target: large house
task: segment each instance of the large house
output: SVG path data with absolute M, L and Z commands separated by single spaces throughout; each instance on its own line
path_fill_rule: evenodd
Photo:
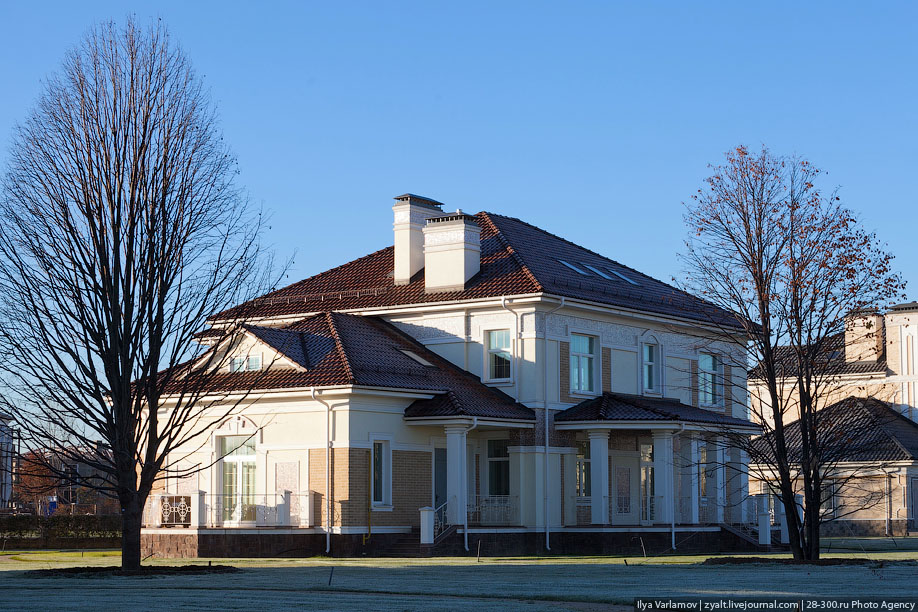
M 513 551 L 606 551 L 654 543 L 658 549 L 731 545 L 739 537 L 725 525 L 745 520 L 747 492 L 743 453 L 722 443 L 729 434 L 755 434 L 759 429 L 746 419 L 745 368 L 733 345 L 720 341 L 724 328 L 740 329 L 734 315 L 635 270 L 515 218 L 489 213 L 448 213 L 434 200 L 406 193 L 393 205 L 395 244 L 237 307 L 247 315 L 232 342 L 211 347 L 227 357 L 225 371 L 211 381 L 215 392 L 254 388 L 237 414 L 213 424 L 207 443 L 178 453 L 185 465 L 208 466 L 191 477 L 170 480 L 151 501 L 142 538 L 147 554 L 183 555 L 374 554 L 407 545 L 461 549 L 482 540 L 484 554 Z M 214 329 L 236 319 L 236 309 L 212 317 Z M 203 332 L 200 341 L 210 343 L 216 334 Z

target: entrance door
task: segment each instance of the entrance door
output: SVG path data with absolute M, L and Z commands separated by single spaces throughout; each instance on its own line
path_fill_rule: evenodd
M 438 508 L 447 501 L 447 450 L 444 448 L 434 448 L 434 508 Z
M 638 479 L 639 463 L 637 457 L 613 457 L 613 482 L 611 506 L 611 523 L 615 525 L 638 525 L 638 510 L 640 506 Z
M 242 435 L 221 437 L 222 489 L 222 519 L 226 522 L 254 522 L 256 518 L 255 491 L 255 442 L 251 436 Z

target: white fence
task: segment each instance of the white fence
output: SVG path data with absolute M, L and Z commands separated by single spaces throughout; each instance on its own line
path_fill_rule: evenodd
M 230 496 L 200 492 L 192 495 L 160 494 L 151 495 L 144 510 L 144 527 L 242 528 L 249 527 L 311 527 L 312 508 L 310 495 L 306 493 L 294 493 L 287 491 L 283 493 L 264 495 Z

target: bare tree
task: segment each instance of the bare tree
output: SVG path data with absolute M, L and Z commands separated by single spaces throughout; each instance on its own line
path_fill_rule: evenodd
M 210 315 L 255 296 L 266 288 L 270 265 L 259 240 L 263 222 L 260 213 L 250 213 L 241 191 L 235 186 L 236 164 L 218 129 L 214 106 L 189 62 L 159 22 L 144 28 L 131 19 L 122 28 L 108 22 L 90 31 L 79 46 L 67 54 L 60 71 L 48 79 L 33 111 L 15 133 L 0 202 L 0 365 L 3 409 L 13 415 L 22 432 L 23 445 L 57 478 L 71 478 L 60 466 L 76 463 L 89 465 L 91 475 L 77 482 L 118 498 L 123 518 L 123 568 L 140 567 L 140 534 L 144 504 L 155 482 L 166 475 L 179 475 L 170 451 L 204 437 L 206 422 L 232 411 L 235 405 L 208 391 L 208 377 L 218 375 L 220 362 L 191 341 Z M 235 331 L 231 321 L 212 334 L 227 336 Z M 205 359 L 208 367 L 189 367 Z
M 838 467 L 843 437 L 831 435 L 819 412 L 838 390 L 840 372 L 836 368 L 839 336 L 843 339 L 847 314 L 878 309 L 900 294 L 905 285 L 891 269 L 891 257 L 874 235 L 863 230 L 855 216 L 842 205 L 836 193 L 826 195 L 815 185 L 820 171 L 804 158 L 775 156 L 765 147 L 756 154 L 741 146 L 727 154 L 725 164 L 713 167 L 713 173 L 687 207 L 686 222 L 690 231 L 685 258 L 688 288 L 715 304 L 736 313 L 745 333 L 724 329 L 724 341 L 733 342 L 745 357 L 745 367 L 755 364 L 755 374 L 765 392 L 751 403 L 765 434 L 758 442 L 734 436 L 729 444 L 748 450 L 750 465 L 767 466 L 788 516 L 792 552 L 797 559 L 816 559 L 819 554 L 819 527 L 826 514 L 821 510 Z M 798 443 L 791 445 L 786 426 L 799 415 Z M 803 521 L 798 520 L 795 492 L 803 494 Z M 862 419 L 858 426 L 870 426 Z

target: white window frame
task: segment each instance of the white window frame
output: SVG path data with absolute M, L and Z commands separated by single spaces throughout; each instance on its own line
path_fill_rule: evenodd
M 486 382 L 497 383 L 512 383 L 514 379 L 515 367 L 514 350 L 515 346 L 513 330 L 509 328 L 500 327 L 483 329 L 482 345 L 484 350 L 483 378 Z M 510 370 L 509 377 L 503 378 L 495 378 L 491 376 L 490 361 L 491 353 L 499 353 L 505 352 L 509 353 Z M 509 345 L 506 350 L 500 349 L 490 349 L 490 334 L 494 332 L 507 332 Z
M 259 441 L 260 430 L 240 431 L 238 420 L 232 427 L 224 430 L 217 430 L 212 437 L 212 442 L 217 460 L 214 465 L 218 467 L 215 472 L 219 480 L 216 484 L 216 493 L 222 496 L 225 490 L 225 463 L 231 463 L 235 464 L 234 503 L 239 504 L 244 503 L 243 476 L 244 463 L 251 463 L 254 468 L 254 484 L 250 496 L 255 496 L 260 478 L 258 465 Z M 240 455 L 224 454 L 221 451 L 225 438 L 244 437 L 253 441 L 253 454 Z M 257 519 L 257 511 L 255 518 L 246 520 L 240 516 L 236 519 L 226 517 L 225 499 L 223 503 L 224 509 L 216 519 L 225 525 L 254 525 Z
M 700 405 L 708 407 L 722 407 L 724 404 L 724 363 L 722 357 L 715 353 L 707 352 L 699 353 L 698 360 L 698 400 Z M 712 391 L 714 395 L 714 401 L 706 401 L 703 391 L 704 387 L 702 383 L 704 375 L 713 377 L 712 384 Z M 702 361 L 703 357 L 711 357 L 715 362 L 715 366 L 714 370 L 702 369 Z
M 653 338 L 641 343 L 640 352 L 640 387 L 642 394 L 646 395 L 663 396 L 662 366 L 662 345 Z M 652 389 L 646 386 L 647 364 L 651 364 L 655 385 Z M 648 346 L 654 346 L 654 358 L 651 362 L 647 360 L 645 351 Z
M 392 495 L 392 445 L 390 437 L 373 436 L 370 441 L 370 493 L 371 505 L 374 510 L 391 510 L 393 506 Z M 377 495 L 375 474 L 376 470 L 376 444 L 381 444 L 382 466 L 382 471 L 381 475 L 382 485 L 380 500 L 376 499 Z
M 229 372 L 234 373 L 241 373 L 261 370 L 263 365 L 263 358 L 261 353 L 250 353 L 245 355 L 238 355 L 231 357 L 228 366 Z
M 575 330 L 571 330 L 569 336 L 569 361 L 567 365 L 569 374 L 569 393 L 572 395 L 581 395 L 594 396 L 601 394 L 602 383 L 600 379 L 601 372 L 600 361 L 601 349 L 599 336 Z M 592 375 L 593 389 L 589 390 L 577 388 L 571 370 L 575 357 L 579 358 L 588 357 L 592 359 Z M 593 343 L 594 353 L 590 354 L 584 353 L 579 353 L 574 351 L 574 336 L 581 336 L 593 339 Z

